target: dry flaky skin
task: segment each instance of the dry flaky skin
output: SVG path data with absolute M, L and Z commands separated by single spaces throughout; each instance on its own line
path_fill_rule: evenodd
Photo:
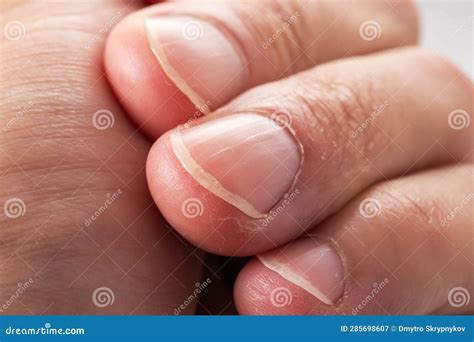
M 144 166 L 150 144 L 127 119 L 112 94 L 105 79 L 101 61 L 104 40 L 115 23 L 136 7 L 108 1 L 98 6 L 93 2 L 64 3 L 50 2 L 33 3 L 6 1 L 1 3 L 1 28 L 14 21 L 20 30 L 20 39 L 2 34 L 0 48 L 0 297 L 0 314 L 148 314 L 171 313 L 188 297 L 199 277 L 200 264 L 192 250 L 176 237 L 165 224 L 148 193 L 145 179 Z M 112 112 L 113 126 L 101 130 L 94 127 L 93 114 L 100 110 Z M 115 298 L 112 304 L 102 307 L 100 297 L 93 298 L 94 291 L 102 287 L 108 287 Z M 20 215 L 5 206 L 10 199 L 20 199 Z M 195 303 L 191 303 L 183 312 L 191 313 Z

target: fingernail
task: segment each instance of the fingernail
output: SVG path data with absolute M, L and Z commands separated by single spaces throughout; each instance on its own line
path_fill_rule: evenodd
M 184 16 L 162 16 L 146 18 L 145 23 L 149 44 L 154 54 L 157 58 L 166 74 L 187 97 L 199 108 L 217 108 L 237 95 L 242 91 L 247 79 L 247 70 L 243 55 L 232 39 L 213 24 L 196 18 Z
M 189 128 L 178 129 L 170 135 L 171 146 L 177 158 L 188 172 L 199 184 L 251 217 L 258 218 L 264 217 L 283 197 L 290 190 L 294 183 L 300 167 L 301 155 L 299 145 L 290 131 L 269 118 L 255 114 L 235 114 L 208 121 Z
M 302 288 L 322 302 L 328 305 L 333 305 L 342 297 L 344 289 L 343 278 L 343 264 L 339 256 L 329 244 L 324 243 L 320 243 L 310 238 L 306 238 L 295 241 L 281 251 L 281 249 L 258 255 L 258 259 L 267 267 L 288 281 Z

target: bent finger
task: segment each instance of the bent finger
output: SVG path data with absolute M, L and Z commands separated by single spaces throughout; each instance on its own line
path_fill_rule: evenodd
M 437 55 L 418 49 L 398 51 L 332 62 L 284 80 L 256 88 L 215 113 L 164 135 L 153 146 L 147 162 L 147 176 L 150 190 L 161 211 L 174 228 L 200 247 L 217 253 L 246 255 L 258 253 L 289 241 L 337 211 L 354 196 L 376 182 L 435 165 L 463 160 L 471 151 L 472 124 L 456 127 L 451 119 L 458 115 L 467 119 L 472 111 L 472 84 Z M 190 201 L 198 202 L 202 209 L 199 216 L 188 215 L 185 209 Z
M 373 1 L 348 2 L 293 0 L 252 2 L 230 1 L 183 2 L 159 4 L 135 13 L 117 25 L 109 38 L 105 56 L 105 64 L 109 79 L 124 106 L 144 131 L 154 138 L 174 127 L 218 108 L 247 89 L 263 83 L 287 76 L 321 63 L 346 56 L 362 54 L 416 42 L 417 20 L 412 4 L 407 1 L 388 3 Z
M 242 270 L 236 283 L 235 298 L 240 314 L 394 314 L 458 314 L 473 312 L 474 305 L 469 296 L 474 293 L 474 279 L 472 268 L 474 259 L 472 218 L 474 193 L 472 179 L 474 169 L 472 165 L 447 168 L 421 173 L 377 185 L 353 200 L 340 212 L 304 237 L 285 246 L 260 255 Z

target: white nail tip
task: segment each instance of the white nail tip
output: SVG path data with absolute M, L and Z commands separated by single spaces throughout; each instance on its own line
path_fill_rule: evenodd
M 175 132 L 171 133 L 170 138 L 171 147 L 176 157 L 187 172 L 202 186 L 218 197 L 232 205 L 243 212 L 247 215 L 253 218 L 261 218 L 266 216 L 266 214 L 259 211 L 245 199 L 229 191 L 225 188 L 222 185 L 217 179 L 207 172 L 194 160 L 184 143 L 178 128 Z
M 209 114 L 210 112 L 206 101 L 193 90 L 175 68 L 173 68 L 169 62 L 165 52 L 161 45 L 159 38 L 159 29 L 153 28 L 154 21 L 149 19 L 145 19 L 146 37 L 147 35 L 148 44 L 152 52 L 158 61 L 165 73 L 181 92 L 204 114 Z
M 257 257 L 265 267 L 275 272 L 288 281 L 294 284 L 303 289 L 312 295 L 325 304 L 330 305 L 336 304 L 325 295 L 316 287 L 312 284 L 306 279 L 301 277 L 286 266 L 282 264 L 269 259 L 261 255 L 257 255 Z

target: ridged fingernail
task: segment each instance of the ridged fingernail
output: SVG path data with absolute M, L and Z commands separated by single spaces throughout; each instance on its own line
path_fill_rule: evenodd
M 184 16 L 158 16 L 145 19 L 145 26 L 150 47 L 168 76 L 185 95 L 203 112 L 209 112 L 209 106 L 217 108 L 239 94 L 245 85 L 247 77 L 247 71 L 244 56 L 235 43 L 228 35 L 220 30 L 212 23 L 196 18 Z
M 242 211 L 250 217 L 259 218 L 264 217 L 282 198 L 290 189 L 294 183 L 300 167 L 301 157 L 299 145 L 290 131 L 268 118 L 258 114 L 236 114 L 208 121 L 198 125 L 174 131 L 170 137 L 172 147 L 176 156 L 183 166 L 198 183 L 219 197 Z
M 293 242 L 282 250 L 272 251 L 258 256 L 258 259 L 268 268 L 272 270 L 288 281 L 302 288 L 322 302 L 328 305 L 334 305 L 343 294 L 344 289 L 343 278 L 343 264 L 339 256 L 329 244 L 324 243 L 320 243 L 310 238 L 305 238 Z

